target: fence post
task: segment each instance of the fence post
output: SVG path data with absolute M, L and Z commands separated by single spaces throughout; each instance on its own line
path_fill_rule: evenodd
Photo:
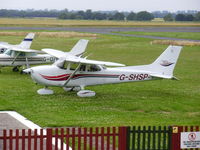
M 46 144 L 47 150 L 52 150 L 52 130 L 53 129 L 49 128 L 47 130 L 47 135 Z
M 3 146 L 4 150 L 8 149 L 7 148 L 7 130 L 4 129 L 3 132 Z
M 181 150 L 180 145 L 180 134 L 183 130 L 183 127 L 181 126 L 172 126 L 172 130 L 171 145 L 171 150 Z
M 127 150 L 127 127 L 119 127 L 119 150 Z

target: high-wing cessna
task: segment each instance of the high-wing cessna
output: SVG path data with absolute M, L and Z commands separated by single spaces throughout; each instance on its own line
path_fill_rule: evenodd
M 3 53 L 8 49 L 12 47 L 19 48 L 29 49 L 31 45 L 35 35 L 34 33 L 31 33 L 27 34 L 27 35 L 21 43 L 17 45 L 13 45 L 6 42 L 0 42 L 0 53 Z
M 30 64 L 31 65 L 55 62 L 56 58 L 54 56 L 44 53 L 46 52 L 41 51 L 24 48 L 13 46 L 14 47 L 10 47 L 2 54 L 0 54 L 0 65 L 1 67 L 6 66 L 13 66 L 13 71 L 18 71 L 20 66 L 26 66 L 28 69 Z M 77 51 L 76 50 L 80 47 L 82 47 L 82 51 L 78 51 L 81 53 L 79 54 L 83 53 L 87 45 L 88 41 L 89 40 L 80 40 L 74 47 L 71 52 Z
M 91 60 L 84 58 L 76 56 L 76 53 L 65 53 L 61 51 L 50 49 L 41 50 L 49 54 L 58 58 L 58 59 L 54 64 L 34 67 L 24 70 L 25 73 L 30 73 L 33 80 L 37 83 L 45 86 L 45 88 L 38 90 L 37 93 L 42 95 L 49 94 L 54 94 L 53 90 L 49 89 L 48 90 L 48 86 L 54 86 L 63 87 L 65 91 L 78 91 L 77 94 L 78 96 L 83 97 L 95 96 L 96 93 L 93 91 L 83 89 L 87 86 L 94 85 L 107 84 L 128 82 L 139 81 L 145 81 L 157 79 L 177 79 L 173 75 L 173 71 L 180 53 L 182 47 L 178 46 L 169 46 L 153 63 L 148 65 L 130 66 L 125 66 L 122 64 L 110 62 Z M 116 66 L 114 67 L 107 67 L 105 66 Z

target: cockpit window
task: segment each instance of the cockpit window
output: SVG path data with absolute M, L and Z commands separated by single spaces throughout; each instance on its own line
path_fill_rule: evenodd
M 63 62 L 59 62 L 57 63 L 57 67 L 58 67 L 62 69 L 68 69 L 68 65 L 69 63 L 65 61 L 61 61 Z
M 70 70 L 75 70 L 78 66 L 78 64 L 76 63 L 70 63 Z
M 97 65 L 88 65 L 88 72 L 92 72 L 101 71 L 101 68 Z
M 79 70 L 82 71 L 86 71 L 86 65 L 81 65 Z
M 18 52 L 19 54 L 19 56 L 25 56 L 26 55 L 25 52 Z

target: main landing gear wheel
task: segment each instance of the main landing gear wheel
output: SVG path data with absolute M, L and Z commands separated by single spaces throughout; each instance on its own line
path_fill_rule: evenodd
M 77 91 L 77 96 L 82 97 L 92 97 L 96 95 L 97 94 L 93 91 L 87 90 L 82 90 L 78 92 Z
M 44 88 L 37 90 L 37 93 L 40 95 L 50 95 L 54 94 L 54 91 L 47 88 Z
M 18 72 L 19 70 L 18 66 L 14 67 L 13 67 L 12 71 L 13 69 L 13 72 Z

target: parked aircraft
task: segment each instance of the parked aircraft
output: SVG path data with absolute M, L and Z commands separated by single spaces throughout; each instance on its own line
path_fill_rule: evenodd
M 173 71 L 180 53 L 182 47 L 178 46 L 169 46 L 153 63 L 148 65 L 130 66 L 126 66 L 122 64 L 110 62 L 91 60 L 85 58 L 77 57 L 75 53 L 64 53 L 64 52 L 52 49 L 43 49 L 41 50 L 59 59 L 54 63 L 55 64 L 33 67 L 23 71 L 27 73 L 30 73 L 33 80 L 37 83 L 45 86 L 45 88 L 38 90 L 37 93 L 41 95 L 51 94 L 55 93 L 50 89 L 47 88 L 50 86 L 54 86 L 63 87 L 65 91 L 78 91 L 77 94 L 78 96 L 83 97 L 95 96 L 95 91 L 85 90 L 83 89 L 87 86 L 94 85 L 118 83 L 140 81 L 147 81 L 157 79 L 177 79 L 173 75 Z M 116 66 L 113 68 L 105 66 Z
M 10 47 L 2 54 L 0 54 L 0 66 L 13 66 L 13 71 L 19 71 L 19 67 L 21 66 L 25 66 L 29 69 L 29 65 L 41 64 L 46 63 L 51 63 L 55 62 L 56 58 L 54 56 L 44 53 L 46 52 L 41 51 L 24 48 L 17 47 L 13 46 L 15 47 Z M 88 40 L 80 40 L 73 48 L 71 51 L 71 53 L 75 53 L 76 55 L 79 55 L 84 52 L 88 42 Z M 80 46 L 82 51 L 79 50 L 79 48 Z M 81 52 L 80 53 L 76 53 L 77 52 Z M 65 54 L 64 51 L 63 53 Z
M 27 35 L 21 43 L 17 45 L 13 45 L 6 42 L 0 42 L 0 53 L 4 53 L 7 49 L 15 47 L 16 48 L 20 48 L 29 49 L 30 48 L 35 35 L 34 33 L 31 33 L 27 34 Z

